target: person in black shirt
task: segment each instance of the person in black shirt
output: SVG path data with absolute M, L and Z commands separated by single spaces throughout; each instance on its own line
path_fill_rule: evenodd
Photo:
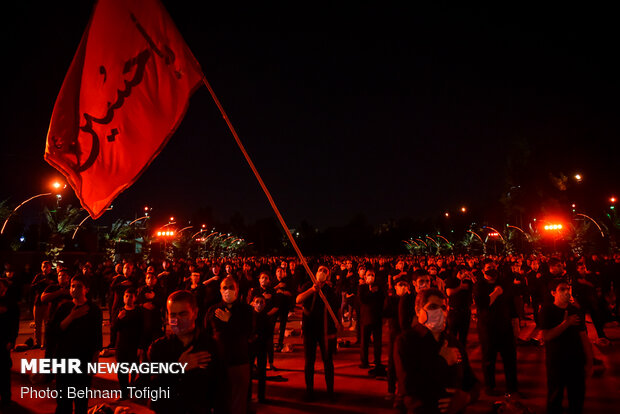
M 601 288 L 594 274 L 588 271 L 585 261 L 580 261 L 576 267 L 576 274 L 572 284 L 572 293 L 575 300 L 581 308 L 584 314 L 590 313 L 592 321 L 597 333 L 598 339 L 600 345 L 609 345 L 609 340 L 604 331 L 604 320 L 600 309 L 597 289 Z
M 0 407 L 5 407 L 9 405 L 11 401 L 11 370 L 12 362 L 10 352 L 13 348 L 19 331 L 19 308 L 14 298 L 8 296 L 9 284 L 6 279 L 0 279 Z
M 50 335 L 49 324 L 58 309 L 63 303 L 73 301 L 70 292 L 71 279 L 66 269 L 58 269 L 58 283 L 54 283 L 48 286 L 41 295 L 41 301 L 42 305 L 48 306 L 47 312 L 49 316 L 45 322 L 45 342 L 46 346 L 45 353 L 45 358 L 50 358 L 54 349 L 56 348 L 56 335 Z M 50 381 L 53 381 L 53 375 L 35 374 Z
M 384 299 L 384 295 L 375 279 L 375 272 L 369 269 L 365 272 L 364 279 L 365 283 L 359 286 L 358 294 L 360 305 L 361 342 L 360 351 L 361 363 L 360 368 L 365 369 L 369 368 L 368 361 L 368 351 L 371 335 L 373 339 L 374 363 L 375 367 L 369 371 L 369 375 L 374 376 L 380 376 L 385 375 L 385 369 L 381 362 L 382 346 L 382 322 Z
M 52 271 L 52 265 L 50 261 L 43 261 L 41 265 L 41 272 L 35 276 L 31 284 L 31 289 L 34 296 L 34 306 L 33 310 L 35 329 L 34 327 L 35 342 L 34 347 L 38 348 L 42 346 L 42 342 L 44 323 L 47 317 L 47 306 L 41 303 L 41 295 L 46 288 L 53 283 L 54 283 L 56 278 Z
M 586 330 L 584 314 L 577 308 L 571 304 L 571 296 L 570 287 L 567 280 L 562 279 L 554 279 L 550 285 L 550 289 L 554 302 L 543 307 L 541 319 L 541 326 L 545 343 L 548 394 L 547 392 L 547 412 L 551 414 L 562 413 L 562 403 L 565 388 L 567 392 L 569 407 L 568 413 L 582 413 L 584 404 L 586 375 L 591 374 L 593 362 L 592 348 Z
M 473 276 L 469 270 L 462 265 L 457 271 L 456 276 L 450 277 L 446 280 L 446 291 L 448 298 L 449 309 L 448 314 L 447 327 L 448 333 L 456 337 L 462 345 L 466 349 L 467 341 L 467 336 L 469 331 L 471 316 L 471 308 L 473 299 L 472 295 L 473 287 Z
M 251 290 L 248 298 L 251 302 L 256 295 L 261 295 L 265 300 L 265 312 L 271 325 L 271 334 L 267 338 L 268 342 L 267 346 L 268 354 L 268 360 L 270 369 L 274 370 L 274 344 L 273 337 L 275 326 L 275 320 L 279 310 L 279 297 L 271 286 L 271 278 L 269 274 L 265 272 L 262 272 L 259 277 L 259 287 Z
M 234 277 L 227 277 L 220 283 L 221 302 L 211 307 L 207 312 L 205 325 L 208 333 L 215 339 L 218 357 L 225 371 L 227 397 L 226 401 L 228 411 L 235 413 L 246 413 L 247 401 L 250 384 L 249 343 L 252 327 L 252 309 L 249 305 L 238 300 L 238 285 Z
M 411 314 L 415 312 L 415 306 L 411 292 L 410 284 L 406 278 L 399 278 L 395 285 L 394 289 L 390 289 L 385 300 L 384 310 L 383 315 L 388 319 L 389 335 L 388 360 L 387 374 L 388 392 L 388 398 L 394 398 L 394 408 L 399 407 L 402 400 L 400 393 L 396 397 L 396 370 L 394 362 L 394 347 L 396 339 L 401 332 L 411 326 L 413 318 Z
M 71 282 L 70 293 L 73 301 L 61 304 L 49 324 L 50 334 L 56 336 L 55 349 L 53 353 L 53 358 L 72 358 L 79 359 L 82 370 L 82 374 L 73 373 L 57 374 L 56 379 L 56 389 L 62 391 L 57 399 L 56 414 L 72 413 L 75 404 L 75 414 L 87 413 L 88 403 L 88 398 L 77 398 L 73 400 L 67 397 L 67 388 L 74 387 L 78 390 L 84 390 L 90 386 L 91 378 L 86 369 L 87 364 L 96 360 L 98 353 L 102 347 L 102 314 L 100 309 L 87 298 L 88 288 L 86 280 L 80 275 L 73 277 Z
M 268 349 L 269 345 L 273 341 L 269 341 L 269 336 L 273 336 L 273 331 L 270 319 L 266 312 L 266 304 L 265 299 L 260 293 L 254 296 L 251 304 L 254 310 L 252 317 L 252 333 L 250 339 L 250 349 L 251 355 L 250 362 L 256 364 L 256 375 L 258 382 L 257 398 L 259 402 L 263 403 L 267 400 L 265 398 L 266 380 L 266 370 Z
M 404 394 L 404 403 L 407 413 L 461 413 L 467 405 L 478 400 L 480 385 L 472 370 L 468 360 L 466 351 L 454 337 L 445 332 L 447 308 L 444 294 L 434 287 L 422 291 L 417 295 L 415 308 L 418 320 L 398 336 L 394 353 L 400 393 Z
M 296 304 L 303 304 L 302 326 L 304 345 L 306 396 L 308 400 L 314 399 L 314 368 L 316 357 L 316 347 L 319 346 L 324 367 L 325 379 L 328 397 L 333 399 L 334 387 L 334 372 L 333 355 L 336 351 L 337 329 L 335 324 L 319 294 L 320 289 L 334 313 L 338 308 L 338 299 L 334 289 L 329 282 L 330 270 L 325 266 L 319 266 L 316 275 L 316 284 L 309 282 L 302 287 L 302 292 L 296 298 Z
M 166 298 L 161 287 L 157 283 L 157 277 L 154 272 L 153 268 L 149 266 L 145 278 L 145 285 L 140 287 L 137 292 L 137 303 L 142 307 L 144 314 L 144 329 L 145 341 L 150 344 L 164 334 L 163 327 L 164 309 L 166 302 Z
M 147 355 L 150 362 L 156 362 L 169 363 L 174 362 L 187 363 L 185 374 L 181 375 L 171 374 L 151 374 L 151 388 L 170 388 L 170 398 L 162 398 L 150 403 L 150 408 L 159 414 L 201 414 L 209 411 L 214 408 L 219 409 L 221 403 L 219 397 L 222 391 L 218 380 L 221 375 L 215 352 L 215 345 L 212 338 L 204 330 L 200 329 L 197 320 L 198 309 L 193 295 L 187 291 L 176 291 L 169 296 L 167 302 L 167 320 L 171 332 L 155 341 L 149 348 Z
M 125 290 L 130 287 L 135 287 L 133 280 L 133 275 L 135 268 L 133 263 L 128 262 L 123 265 L 121 274 L 115 276 L 110 287 L 110 292 L 113 297 L 112 305 L 110 311 L 110 320 L 112 326 L 114 324 L 118 314 L 124 305 L 123 299 Z M 115 332 L 111 331 L 109 347 L 114 347 L 116 342 Z
M 499 395 L 495 388 L 495 368 L 497 353 L 501 355 L 503 361 L 507 392 L 513 394 L 518 393 L 516 345 L 514 329 L 518 328 L 518 320 L 513 298 L 508 285 L 499 280 L 499 275 L 492 260 L 488 260 L 484 265 L 483 270 L 484 277 L 475 284 L 473 294 L 477 309 L 477 325 L 482 353 L 482 367 L 484 376 L 485 390 L 488 395 Z
M 111 331 L 115 332 L 116 341 L 115 346 L 116 350 L 115 354 L 117 362 L 124 362 L 135 363 L 140 362 L 144 354 L 144 350 L 149 345 L 145 343 L 144 328 L 144 315 L 143 310 L 140 306 L 136 304 L 136 290 L 133 288 L 127 288 L 123 296 L 124 306 L 120 311 L 114 323 L 111 327 Z M 118 371 L 117 375 L 118 381 L 123 394 L 123 398 L 128 398 L 128 386 L 136 380 L 137 374 L 124 374 Z
M 279 329 L 278 342 L 275 349 L 278 353 L 282 351 L 286 328 L 288 320 L 288 315 L 293 305 L 293 292 L 294 290 L 292 277 L 287 274 L 284 268 L 278 268 L 275 273 L 276 275 L 277 283 L 274 287 L 275 290 L 278 309 L 276 316 L 279 321 Z

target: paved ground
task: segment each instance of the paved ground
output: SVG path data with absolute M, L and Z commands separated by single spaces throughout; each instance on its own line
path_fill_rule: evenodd
M 315 381 L 318 400 L 312 403 L 303 402 L 304 385 L 302 344 L 299 336 L 293 335 L 286 340 L 293 347 L 293 352 L 276 354 L 275 364 L 278 371 L 268 371 L 268 375 L 273 378 L 267 384 L 268 405 L 253 403 L 252 407 L 259 413 L 335 413 L 394 413 L 390 402 L 385 399 L 387 388 L 386 380 L 369 378 L 364 370 L 359 369 L 359 351 L 358 347 L 340 348 L 335 357 L 336 387 L 337 397 L 335 402 L 327 402 L 320 393 L 324 388 L 320 357 L 317 358 L 317 375 Z M 594 346 L 595 356 L 601 360 L 605 369 L 602 375 L 588 380 L 585 413 L 620 413 L 620 327 L 608 323 L 606 330 L 613 344 L 604 348 Z M 544 361 L 544 350 L 536 346 L 519 346 L 518 351 L 518 378 L 526 398 L 523 402 L 536 413 L 544 413 L 546 391 Z M 4 413 L 52 413 L 55 408 L 55 400 L 20 398 L 20 386 L 32 386 L 27 376 L 19 374 L 20 358 L 32 358 L 43 356 L 41 349 L 12 354 L 14 365 L 12 376 L 15 405 Z M 468 351 L 472 365 L 480 379 L 481 354 L 475 327 L 472 323 Z M 484 396 L 478 402 L 469 407 L 468 413 L 491 413 L 492 404 L 497 399 Z M 109 375 L 95 377 L 93 388 L 116 389 L 117 385 L 114 376 Z M 24 320 L 21 324 L 19 343 L 32 336 L 32 330 L 29 326 L 30 320 Z M 132 413 L 149 413 L 148 409 L 138 402 L 123 401 L 122 405 L 130 406 Z M 297 333 L 300 326 L 299 318 L 295 318 L 289 325 Z M 354 341 L 354 332 L 345 331 L 340 337 Z M 502 390 L 504 377 L 501 373 L 498 377 L 498 388 Z M 589 322 L 588 329 L 591 338 L 596 339 L 593 327 Z M 531 323 L 522 330 L 522 335 L 526 335 L 532 328 Z M 114 403 L 115 401 L 91 401 L 91 404 Z M 44 389 L 52 385 L 34 385 L 35 389 Z M 104 330 L 104 343 L 107 344 L 108 326 Z M 104 362 L 112 361 L 111 357 L 100 360 Z M 503 370 L 500 362 L 497 371 Z

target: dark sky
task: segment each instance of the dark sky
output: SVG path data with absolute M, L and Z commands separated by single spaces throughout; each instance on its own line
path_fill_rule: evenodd
M 604 198 L 618 189 L 619 126 L 618 29 L 610 9 L 551 9 L 520 7 L 496 9 L 449 8 L 438 5 L 391 8 L 384 2 L 327 3 L 297 3 L 282 9 L 255 2 L 251 9 L 236 1 L 217 6 L 198 2 L 163 2 L 195 55 L 291 227 L 305 219 L 320 227 L 343 224 L 360 211 L 373 223 L 406 216 L 421 218 L 463 205 L 480 206 L 499 197 L 504 182 L 506 158 L 514 142 L 525 142 L 538 157 L 541 179 L 547 179 L 548 172 L 583 173 L 594 197 Z M 55 171 L 43 161 L 46 134 L 54 102 L 93 7 L 90 1 L 23 3 L 3 18 L 5 78 L 2 102 L 2 136 L 0 198 L 16 203 L 43 190 Z M 187 217 L 201 206 L 212 206 L 218 217 L 225 220 L 238 210 L 249 222 L 273 213 L 204 86 L 194 95 L 183 123 L 162 153 L 136 183 L 115 201 L 110 217 L 133 217 L 146 203 L 161 217 Z

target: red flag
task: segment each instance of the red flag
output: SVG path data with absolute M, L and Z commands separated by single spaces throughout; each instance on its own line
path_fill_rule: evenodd
M 163 148 L 182 120 L 190 97 L 200 84 L 203 75 L 200 67 L 167 13 L 158 0 L 99 0 L 96 5 L 93 14 L 66 76 L 54 107 L 46 143 L 45 160 L 65 175 L 84 207 L 93 218 L 98 218 L 119 194 L 133 184 Z

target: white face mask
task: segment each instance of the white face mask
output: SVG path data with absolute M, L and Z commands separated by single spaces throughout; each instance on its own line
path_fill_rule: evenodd
M 445 327 L 445 314 L 442 308 L 438 308 L 440 309 L 425 310 L 427 317 L 426 321 L 422 324 L 433 332 L 436 333 L 443 331 Z
M 229 304 L 235 301 L 237 297 L 237 292 L 234 290 L 229 290 L 231 289 L 227 290 L 224 290 L 222 293 L 222 298 L 224 302 Z

